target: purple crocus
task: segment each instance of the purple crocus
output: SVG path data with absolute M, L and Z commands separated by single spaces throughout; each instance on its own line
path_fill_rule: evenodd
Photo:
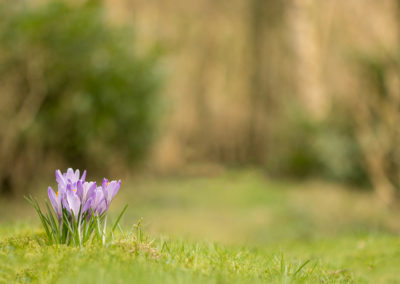
M 79 170 L 75 170 L 69 167 L 64 174 L 60 170 L 56 170 L 55 174 L 58 187 L 58 191 L 54 191 L 52 187 L 48 187 L 48 196 L 54 211 L 55 212 L 43 212 L 35 199 L 31 198 L 26 198 L 34 207 L 39 215 L 49 239 L 49 243 L 66 244 L 72 244 L 82 246 L 89 240 L 97 237 L 105 246 L 107 235 L 107 215 L 110 204 L 120 189 L 121 181 L 103 179 L 101 186 L 97 186 L 96 182 L 86 181 L 86 170 L 81 176 Z M 119 221 L 126 208 L 126 206 L 122 211 L 118 220 Z M 58 218 L 58 223 L 54 222 L 54 218 Z M 46 202 L 47 209 L 51 210 Z
M 59 192 L 55 193 L 51 187 L 48 187 L 48 196 L 55 212 L 56 212 L 59 222 L 61 222 L 62 218 L 62 206 L 61 197 L 59 194 Z
M 95 182 L 86 182 L 86 169 L 80 177 L 80 170 L 75 171 L 71 168 L 68 168 L 66 172 L 63 174 L 60 170 L 56 170 L 55 174 L 58 185 L 58 190 L 57 195 L 50 187 L 48 191 L 49 198 L 60 221 L 62 218 L 62 209 L 65 208 L 70 214 L 74 214 L 75 219 L 79 219 L 84 213 L 88 212 L 88 218 L 92 212 L 98 217 L 107 211 L 112 200 L 118 192 L 122 181 L 110 181 L 104 178 L 101 187 L 97 187 Z M 80 216 L 77 215 L 81 212 Z
M 84 182 L 86 177 L 86 170 L 83 172 L 81 178 L 80 176 L 80 172 L 78 168 L 75 172 L 72 168 L 67 168 L 67 172 L 63 173 L 62 174 L 60 170 L 56 170 L 55 174 L 56 176 L 56 180 L 59 186 L 59 187 L 66 188 L 67 184 L 71 183 L 72 184 L 76 186 L 77 182 L 80 181 Z
M 79 180 L 77 183 L 77 190 L 76 192 L 80 199 L 82 203 L 82 204 L 86 204 L 88 201 L 92 196 L 96 188 L 97 188 L 96 183 L 97 182 L 83 182 Z
M 109 182 L 108 180 L 104 178 L 102 183 L 102 187 L 101 187 L 103 192 L 107 207 L 107 210 L 112 200 L 118 192 L 120 188 L 121 183 L 120 179 L 119 181 L 112 180 L 114 181 Z
M 70 213 L 74 215 L 77 220 L 79 212 L 81 208 L 81 204 L 82 204 L 80 199 L 76 192 L 76 191 L 77 190 L 72 188 L 72 184 L 67 184 L 65 195 L 62 199 L 62 203 L 63 207 Z
M 103 214 L 107 209 L 107 204 L 104 196 L 103 191 L 101 187 L 97 187 L 94 191 L 90 200 L 90 207 L 95 216 L 99 216 Z

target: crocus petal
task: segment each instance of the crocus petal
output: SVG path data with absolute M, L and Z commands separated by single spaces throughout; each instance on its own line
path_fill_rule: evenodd
M 103 192 L 104 198 L 107 199 L 108 195 L 107 187 L 109 182 L 108 183 L 108 179 L 104 178 L 102 183 L 101 184 L 101 189 Z
M 59 199 L 51 187 L 48 187 L 48 196 L 51 203 L 55 212 L 56 212 L 59 221 L 60 221 L 62 216 L 61 217 L 62 212 L 61 207 L 61 203 Z
M 74 176 L 75 180 L 79 180 L 80 178 L 80 172 L 78 168 L 75 172 Z
M 91 209 L 95 214 L 96 215 L 101 215 L 106 209 L 104 195 L 101 187 L 97 187 L 94 192 L 92 196 Z
M 77 188 L 76 193 L 81 200 L 83 200 L 84 192 L 84 190 L 82 182 L 79 179 L 77 183 Z
M 102 200 L 100 204 L 99 205 L 98 204 L 97 211 L 99 215 L 103 214 L 107 209 L 107 205 L 105 201 L 106 200 Z
M 66 173 L 68 177 L 71 177 L 75 175 L 75 174 L 72 168 L 68 168 Z
M 112 190 L 111 196 L 111 200 L 113 199 L 118 192 L 120 188 L 121 183 L 120 179 L 117 183 L 116 181 L 115 184 Z
M 86 198 L 84 199 L 89 199 L 93 194 L 95 190 L 97 187 L 95 182 L 89 182 L 91 183 L 87 183 L 87 191 L 84 197 Z
M 65 172 L 65 177 L 67 181 L 68 182 L 69 182 L 73 183 L 77 181 L 75 178 L 75 174 L 72 168 L 68 168 L 66 174 Z
M 65 186 L 66 184 L 66 182 L 63 176 L 63 175 L 59 169 L 55 171 L 56 180 L 59 185 L 61 184 L 61 185 Z
M 66 190 L 66 185 L 58 184 L 58 188 L 59 196 L 63 196 L 65 194 Z
M 51 187 L 48 187 L 48 196 L 50 201 L 53 206 L 55 211 L 58 206 L 57 199 L 57 197 L 55 193 Z
M 105 197 L 106 199 L 108 195 L 107 188 L 107 187 L 109 183 L 108 179 L 104 178 L 102 182 L 102 184 L 101 188 Z
M 92 198 L 89 198 L 86 202 L 82 208 L 82 214 L 89 210 L 91 206 L 91 204 L 93 200 Z
M 74 213 L 76 219 L 78 216 L 81 204 L 81 202 L 78 196 L 69 188 L 68 187 L 66 196 L 67 198 L 68 204 L 72 212 Z
M 71 213 L 71 209 L 69 205 L 66 197 L 65 196 L 61 198 L 61 202 L 63 207 L 64 208 L 70 213 Z
M 95 205 L 97 205 L 101 203 L 104 199 L 104 195 L 102 190 L 98 188 L 95 191 L 94 195 Z
M 110 204 L 113 198 L 117 193 L 119 189 L 120 185 L 121 184 L 115 181 L 112 181 L 109 185 L 107 189 L 108 193 L 107 199 L 107 203 Z
M 86 175 L 86 170 L 84 170 L 80 179 L 83 181 L 85 181 Z M 79 177 L 78 176 L 78 178 L 79 178 Z

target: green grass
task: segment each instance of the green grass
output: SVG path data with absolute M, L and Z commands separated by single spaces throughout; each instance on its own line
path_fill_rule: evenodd
M 107 247 L 88 246 L 83 248 L 47 245 L 44 234 L 33 211 L 27 205 L 16 200 L 12 202 L 0 201 L 0 283 L 28 282 L 32 283 L 400 283 L 400 276 L 397 272 L 400 265 L 400 239 L 398 235 L 398 215 L 382 207 L 372 194 L 317 182 L 295 183 L 270 181 L 258 173 L 251 172 L 229 172 L 217 177 L 201 178 L 158 178 L 144 177 L 127 182 L 112 206 L 116 214 L 126 202 L 130 205 L 123 221 L 124 233 L 117 236 L 115 242 Z M 140 217 L 144 218 L 144 237 L 133 226 Z
M 362 236 L 351 236 L 307 242 L 292 242 L 258 248 L 252 247 L 220 245 L 213 242 L 192 242 L 184 240 L 159 238 L 150 242 L 145 240 L 140 241 L 134 237 L 123 237 L 108 247 L 87 247 L 82 249 L 73 247 L 46 245 L 42 234 L 36 233 L 27 228 L 21 228 L 19 233 L 8 234 L 3 230 L 0 245 L 0 281 L 12 283 L 17 282 L 54 283 L 219 283 L 261 283 L 265 282 L 284 283 L 294 282 L 299 283 L 398 283 L 400 277 L 397 272 L 400 265 L 400 242 L 397 237 L 388 235 Z

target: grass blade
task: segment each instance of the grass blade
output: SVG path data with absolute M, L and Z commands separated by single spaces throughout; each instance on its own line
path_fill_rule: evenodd
M 293 273 L 293 276 L 295 276 L 307 265 L 310 261 L 310 259 L 307 260 L 301 264 L 297 270 Z
M 126 210 L 128 206 L 129 205 L 125 205 L 125 206 L 121 212 L 119 216 L 113 226 L 111 232 L 113 233 L 119 223 L 119 222 Z

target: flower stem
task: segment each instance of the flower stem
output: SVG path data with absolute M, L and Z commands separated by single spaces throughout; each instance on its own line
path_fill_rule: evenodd
M 82 241 L 81 226 L 81 219 L 79 215 L 78 220 L 78 233 L 79 243 L 82 248 Z
M 104 220 L 104 224 L 102 238 L 103 245 L 105 244 L 106 232 L 107 215 L 106 215 Z

